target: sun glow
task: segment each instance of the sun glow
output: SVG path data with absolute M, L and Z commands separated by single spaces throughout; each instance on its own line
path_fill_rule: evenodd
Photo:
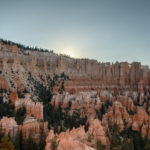
M 74 57 L 74 54 L 70 51 L 66 51 L 63 53 L 71 57 Z
M 76 57 L 76 56 L 73 50 L 71 49 L 64 49 L 59 53 L 67 55 L 71 57 Z

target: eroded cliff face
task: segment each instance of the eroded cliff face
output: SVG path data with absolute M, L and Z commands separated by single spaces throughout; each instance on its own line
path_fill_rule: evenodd
M 75 90 L 73 91 L 85 90 L 98 89 L 106 87 L 116 87 L 137 89 L 144 85 L 144 87 L 149 86 L 150 80 L 150 73 L 148 68 L 143 66 L 138 62 L 134 62 L 131 64 L 124 62 L 112 64 L 108 63 L 100 63 L 95 60 L 83 59 L 77 59 L 71 58 L 67 56 L 60 55 L 50 52 L 43 52 L 19 49 L 17 46 L 12 46 L 6 45 L 1 42 L 0 45 L 0 63 L 1 69 L 8 71 L 10 67 L 14 69 L 12 70 L 32 71 L 37 77 L 40 73 L 43 77 L 43 81 L 45 79 L 45 75 L 49 75 L 53 76 L 55 74 L 59 74 L 63 72 L 69 76 L 71 80 L 66 82 L 65 85 L 66 90 Z M 15 73 L 15 81 L 18 87 L 21 88 L 21 86 L 27 86 L 18 81 L 19 79 Z
M 27 139 L 30 135 L 31 134 L 33 138 L 35 141 L 35 142 L 39 142 L 40 138 L 40 136 L 45 136 L 43 135 L 47 136 L 48 134 L 48 122 L 42 122 L 36 121 L 38 120 L 33 118 L 35 117 L 29 117 L 27 116 L 23 123 L 22 127 L 21 125 L 21 130 L 23 135 L 23 139 Z
M 22 131 L 23 139 L 25 140 L 29 138 L 29 137 L 31 133 L 33 138 L 38 144 L 41 134 L 42 132 L 42 134 L 47 136 L 48 132 L 48 122 L 40 122 L 36 119 L 33 117 L 27 116 L 22 125 L 17 125 L 17 124 L 14 118 L 10 117 L 9 118 L 7 117 L 3 117 L 0 121 L 0 123 L 1 129 L 3 133 L 8 134 L 13 138 L 15 138 L 15 137 L 19 131 Z
M 109 149 L 111 144 L 112 136 L 111 130 L 115 124 L 117 124 L 120 132 L 130 128 L 141 133 L 143 138 L 147 135 L 150 140 L 150 130 L 149 126 L 150 122 L 150 105 L 149 101 L 150 97 L 150 71 L 147 66 L 143 66 L 138 62 L 134 62 L 130 64 L 126 62 L 112 64 L 110 63 L 100 63 L 95 60 L 83 59 L 75 59 L 62 55 L 58 55 L 52 52 L 45 52 L 26 50 L 15 45 L 10 45 L 0 42 L 0 87 L 1 91 L 0 94 L 3 98 L 3 102 L 8 103 L 9 99 L 14 106 L 16 111 L 24 107 L 26 108 L 26 119 L 24 120 L 22 125 L 18 125 L 14 119 L 5 117 L 1 119 L 0 124 L 5 133 L 11 132 L 12 134 L 18 130 L 22 131 L 24 140 L 28 138 L 31 130 L 36 141 L 39 140 L 41 129 L 42 128 L 47 136 L 45 150 L 53 150 L 51 146 L 55 141 L 56 146 L 55 150 L 78 150 L 82 149 L 91 150 L 97 149 L 97 143 L 99 141 Z M 77 123 L 76 129 L 71 127 L 71 123 L 67 120 L 71 119 L 72 123 Z M 51 116 L 56 112 L 55 116 Z M 50 131 L 47 129 L 49 125 Z M 57 122 L 53 122 L 54 119 Z
M 10 118 L 4 117 L 0 120 L 0 124 L 2 132 L 6 134 L 11 134 L 9 135 L 14 137 L 21 128 L 18 124 L 17 126 L 16 120 L 15 122 L 14 118 Z

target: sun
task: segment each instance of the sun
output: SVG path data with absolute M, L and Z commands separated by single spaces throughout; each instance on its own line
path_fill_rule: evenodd
M 65 54 L 71 57 L 75 57 L 73 53 L 74 52 L 68 51 L 64 51 L 64 55 Z
M 61 54 L 63 54 L 67 55 L 71 57 L 75 57 L 75 54 L 73 49 L 63 49 L 61 52 Z

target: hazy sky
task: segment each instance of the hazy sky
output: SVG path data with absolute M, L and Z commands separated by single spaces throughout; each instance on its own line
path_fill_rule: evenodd
M 51 49 L 58 53 L 66 53 L 76 57 L 91 58 L 96 59 L 101 62 L 130 61 L 128 62 L 136 61 L 140 61 L 144 64 L 150 65 L 150 0 L 0 0 L 0 38 L 3 38 L 31 46 L 36 46 Z

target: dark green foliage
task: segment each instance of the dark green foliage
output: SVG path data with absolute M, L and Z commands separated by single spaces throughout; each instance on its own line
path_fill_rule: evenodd
M 45 104 L 44 111 L 44 120 L 47 121 L 48 121 L 48 128 L 53 127 L 55 132 L 58 132 L 58 125 L 60 127 L 60 131 L 59 132 L 60 132 L 67 129 L 72 129 L 74 127 L 76 128 L 80 126 L 81 125 L 86 125 L 87 117 L 81 118 L 80 117 L 80 113 L 78 112 L 74 112 L 72 116 L 70 116 L 68 112 L 69 110 L 69 108 L 67 109 L 63 112 L 60 106 L 58 108 L 54 108 L 51 104 L 47 104 L 46 106 Z
M 97 143 L 96 150 L 105 150 L 106 146 L 101 143 L 102 142 L 98 140 Z
M 20 131 L 18 131 L 17 134 L 14 139 L 14 143 L 13 141 L 15 148 L 15 150 L 23 150 L 24 144 L 23 146 L 23 141 L 22 132 Z
M 15 115 L 14 107 L 10 102 L 8 103 L 3 103 L 3 99 L 4 98 L 0 97 L 0 118 L 2 118 L 4 116 L 10 117 L 14 117 Z
M 46 143 L 46 135 L 45 135 L 42 127 L 40 130 L 40 140 L 38 146 L 38 150 L 44 150 Z
M 53 50 L 49 50 L 36 47 L 33 47 L 25 46 L 21 44 L 13 42 L 8 40 L 0 39 L 0 41 L 7 45 L 13 45 L 11 46 L 15 45 L 19 46 L 17 47 L 23 50 L 28 50 L 35 51 L 44 52 L 48 52 L 53 53 Z
M 65 91 L 64 84 L 64 80 L 63 82 L 62 80 L 61 85 L 58 91 L 59 91 L 60 94 L 64 93 L 62 92 Z
M 126 128 L 126 125 L 125 128 L 122 132 L 119 132 L 119 128 L 117 124 L 114 124 L 113 128 L 110 131 L 110 132 L 112 136 L 110 138 L 111 144 L 110 146 L 111 150 L 121 149 L 124 150 L 150 150 L 150 141 L 146 135 L 144 139 L 143 139 L 140 132 L 132 131 L 131 126 L 130 128 Z
M 19 98 L 25 98 L 24 94 L 22 93 L 21 92 L 21 91 L 17 89 L 17 93 Z
M 128 110 L 129 115 L 133 115 L 132 116 L 136 113 L 130 110 L 129 112 Z
M 33 139 L 32 137 L 32 133 L 30 133 L 29 137 L 26 141 L 25 143 L 26 147 L 25 145 L 25 150 L 38 150 L 38 146 L 37 145 Z
M 38 96 L 39 101 L 42 102 L 43 102 L 44 105 L 50 102 L 51 99 L 53 94 L 52 93 L 52 89 L 49 88 L 51 87 L 47 87 L 45 86 L 40 82 L 36 79 L 32 77 L 32 76 L 31 72 L 28 72 L 29 75 L 28 80 L 33 83 L 34 87 L 34 95 Z M 47 83 L 48 81 L 51 85 L 51 80 L 49 76 L 47 78 Z
M 38 144 L 36 143 L 32 137 L 32 132 L 30 132 L 28 139 L 24 140 L 23 141 L 22 133 L 21 131 L 17 133 L 17 134 L 16 136 L 12 138 L 13 143 L 15 147 L 15 150 L 43 150 L 45 149 L 46 141 L 46 137 L 42 129 L 41 130 L 40 135 L 40 139 Z
M 63 71 L 60 76 L 61 79 L 65 80 L 69 80 L 69 76 L 67 76 Z
M 150 150 L 150 139 L 149 141 L 148 136 L 145 136 L 144 140 L 143 138 L 143 144 L 144 150 Z
M 102 120 L 102 117 L 106 112 L 109 106 L 112 106 L 112 103 L 108 101 L 106 101 L 106 102 L 102 104 L 102 106 L 100 110 L 96 110 L 96 113 L 99 120 Z
M 43 102 L 43 104 L 45 104 L 49 103 L 52 97 L 52 93 L 49 88 L 48 90 L 44 85 L 43 87 L 42 83 L 39 89 L 39 95 L 38 95 L 39 97 L 39 101 Z
M 0 92 L 1 93 L 7 93 L 7 90 L 6 89 L 2 89 L 1 87 Z
M 23 92 L 24 93 L 29 93 L 26 88 L 25 88 Z
M 126 144 L 125 145 L 126 141 L 126 139 L 127 137 L 129 142 L 127 143 L 130 145 L 130 149 L 132 150 L 134 149 L 135 150 L 143 150 L 144 143 L 143 142 L 143 138 L 141 137 L 141 133 L 140 132 L 132 131 L 131 126 L 130 128 L 126 129 L 128 128 L 123 129 L 125 130 L 121 132 L 120 135 L 120 136 L 124 137 L 124 147 Z M 132 149 L 131 148 L 132 146 Z
M 130 147 L 129 140 L 126 135 L 125 135 L 123 139 L 122 146 L 122 150 L 131 150 Z M 133 150 L 133 149 L 132 148 L 132 150 Z
M 121 143 L 120 137 L 119 134 L 119 126 L 116 124 L 115 123 L 111 131 L 112 135 L 111 144 L 110 146 L 111 150 L 118 149 L 120 147 Z
M 79 112 L 75 112 L 71 115 L 73 116 L 67 115 L 68 113 L 65 114 L 64 121 L 64 126 L 68 129 L 72 129 L 73 127 L 77 128 L 81 125 L 85 125 L 87 120 L 87 117 L 81 118 L 80 117 L 80 113 Z
M 0 143 L 1 141 L 1 140 L 4 135 L 4 133 L 2 131 L 2 127 L 0 125 Z
M 133 132 L 133 140 L 134 148 L 137 150 L 142 150 L 143 146 L 142 148 L 142 141 L 143 143 L 141 135 L 139 132 Z
M 15 114 L 15 119 L 17 123 L 17 124 L 21 125 L 22 124 L 24 120 L 26 115 L 26 111 L 25 107 L 18 109 L 16 113 Z
M 1 141 L 0 146 L 0 150 L 14 150 L 14 146 L 7 135 L 4 135 Z

